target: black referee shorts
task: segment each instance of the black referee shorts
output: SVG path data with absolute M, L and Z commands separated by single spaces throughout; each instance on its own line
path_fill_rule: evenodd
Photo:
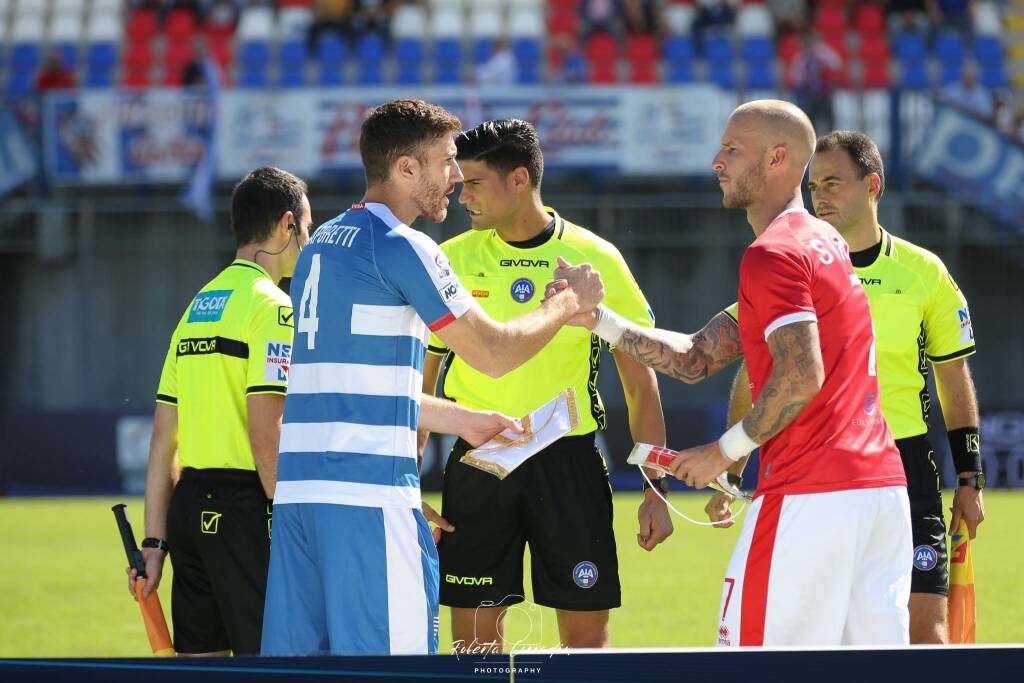
M 237 655 L 259 654 L 270 549 L 271 508 L 257 474 L 252 471 L 225 469 L 198 469 L 185 468 L 171 498 L 168 513 L 167 528 L 170 557 L 173 566 L 172 613 L 175 650 L 187 654 L 231 650 Z
M 564 610 L 596 611 L 619 607 L 621 600 L 613 522 L 612 494 L 605 461 L 596 447 L 593 434 L 563 438 L 537 454 L 503 480 L 458 461 L 469 447 L 462 439 L 457 442 L 445 467 L 442 514 L 457 530 L 442 534 L 440 545 L 440 604 L 462 608 L 513 605 L 524 601 L 523 562 L 525 543 L 530 544 L 533 596 L 537 604 Z
M 911 592 L 935 594 L 949 596 L 948 582 L 949 574 L 946 535 L 938 467 L 934 457 L 934 453 L 925 435 L 895 440 L 901 454 L 908 484 L 914 549 Z

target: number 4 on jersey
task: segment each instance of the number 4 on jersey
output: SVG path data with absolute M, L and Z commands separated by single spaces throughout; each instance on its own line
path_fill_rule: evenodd
M 310 270 L 305 281 L 299 307 L 299 318 L 297 324 L 297 332 L 307 334 L 307 350 L 315 350 L 315 338 L 318 328 L 317 308 L 318 304 L 318 294 L 320 271 L 320 254 L 315 254 L 312 258 Z

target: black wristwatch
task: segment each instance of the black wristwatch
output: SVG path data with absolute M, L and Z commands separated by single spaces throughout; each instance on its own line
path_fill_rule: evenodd
M 652 479 L 650 484 L 646 478 L 643 483 L 643 492 L 650 488 L 654 488 L 662 494 L 666 494 L 669 492 L 668 481 L 669 477 L 665 476 L 657 479 Z
M 153 537 L 146 537 L 141 544 L 141 548 L 153 548 L 169 552 L 169 546 L 165 540 Z
M 978 474 L 967 478 L 958 478 L 958 487 L 971 487 L 980 491 L 985 488 L 985 476 L 983 472 L 979 472 Z

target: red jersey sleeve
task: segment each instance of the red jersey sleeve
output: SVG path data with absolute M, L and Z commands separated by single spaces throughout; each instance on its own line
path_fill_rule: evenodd
M 746 296 L 757 319 L 763 327 L 765 341 L 771 333 L 782 326 L 803 321 L 818 321 L 811 291 L 811 284 L 813 275 L 812 266 L 806 256 L 796 251 L 782 251 L 772 246 L 753 244 L 746 251 L 741 267 L 741 281 L 746 283 Z

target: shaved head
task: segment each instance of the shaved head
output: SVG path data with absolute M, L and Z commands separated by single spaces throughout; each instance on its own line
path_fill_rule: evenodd
M 805 112 L 792 103 L 779 100 L 758 100 L 742 104 L 736 108 L 730 118 L 730 122 L 750 122 L 756 125 L 766 148 L 782 146 L 788 150 L 791 162 L 802 170 L 808 163 L 816 146 L 816 138 L 813 126 Z

